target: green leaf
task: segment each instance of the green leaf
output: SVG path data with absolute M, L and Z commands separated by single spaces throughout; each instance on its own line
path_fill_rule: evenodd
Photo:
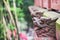
M 13 24 L 8 24 L 8 27 L 11 29 L 9 30 L 14 30 L 15 28 Z

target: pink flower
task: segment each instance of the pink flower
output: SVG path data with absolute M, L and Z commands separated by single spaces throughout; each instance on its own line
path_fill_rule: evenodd
M 28 40 L 27 36 L 25 34 L 21 33 L 19 35 L 22 40 Z

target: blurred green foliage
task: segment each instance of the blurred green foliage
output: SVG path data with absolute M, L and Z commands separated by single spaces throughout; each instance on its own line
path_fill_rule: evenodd
M 30 24 L 31 24 L 32 21 L 30 13 L 28 9 L 28 6 L 33 5 L 33 0 L 15 0 L 16 4 L 16 13 L 18 17 L 18 20 L 21 22 L 27 21 L 29 25 Z M 2 9 L 3 13 L 2 11 L 2 13 L 5 17 L 10 15 L 6 14 L 9 12 L 4 12 L 6 11 L 5 6 L 2 0 L 1 0 L 0 5 L 0 13 Z M 0 40 L 4 40 L 4 31 L 5 31 L 4 27 L 2 23 L 0 23 Z M 13 1 L 14 0 L 10 0 L 8 1 L 10 5 L 10 9 L 13 13 L 14 12 Z M 9 27 L 12 31 L 15 27 L 12 25 L 14 24 L 8 23 L 8 29 Z M 2 20 L 1 17 L 0 15 L 0 20 Z M 23 26 L 25 24 L 24 22 Z M 2 4 L 1 5 L 1 3 L 2 3 Z M 3 11 L 3 10 L 4 10 L 5 11 Z
M 25 15 L 24 19 L 26 20 L 28 24 L 26 25 L 29 26 L 33 26 L 32 19 L 32 18 L 29 11 L 28 7 L 34 5 L 34 0 L 24 0 L 23 3 L 22 7 L 23 6 L 22 8 Z
M 0 40 L 4 40 L 4 29 L 3 24 L 0 23 Z
M 15 28 L 16 27 L 12 24 L 8 24 L 8 27 L 12 32 Z
M 0 40 L 4 40 L 4 36 L 5 38 L 4 33 L 4 25 L 2 23 L 2 11 L 3 9 L 2 4 L 2 0 L 0 0 Z
M 34 0 L 16 0 L 16 5 L 17 5 L 17 8 L 19 8 L 17 9 L 17 15 L 18 15 L 18 19 L 19 19 L 19 21 L 21 21 L 25 19 L 27 22 L 32 22 L 31 16 L 29 11 L 28 8 L 29 6 L 34 4 Z M 18 10 L 18 9 L 20 9 Z

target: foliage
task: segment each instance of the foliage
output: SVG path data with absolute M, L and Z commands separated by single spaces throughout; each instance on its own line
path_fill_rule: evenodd
M 4 40 L 4 31 L 3 24 L 0 24 L 0 40 Z
M 34 0 L 24 0 L 23 3 L 23 11 L 25 15 L 24 19 L 25 17 L 25 20 L 29 23 L 26 25 L 30 26 L 33 26 L 32 21 L 32 20 L 28 7 L 34 4 Z M 28 20 L 27 21 L 27 19 L 28 19 Z
M 21 23 L 23 21 L 24 23 L 25 20 L 29 23 L 33 22 L 31 21 L 31 17 L 29 13 L 28 8 L 29 5 L 33 5 L 33 0 L 15 0 L 16 2 L 16 13 L 18 17 L 18 19 Z M 0 27 L 0 40 L 4 40 L 4 29 L 5 31 L 3 24 L 1 22 Z M 10 10 L 14 12 L 14 8 L 12 3 L 13 1 L 14 0 L 9 0 L 10 6 Z M 5 8 L 6 7 L 2 4 L 2 6 L 1 3 L 4 3 L 2 2 L 4 1 L 0 2 L 0 12 L 1 10 L 4 11 L 2 10 L 6 11 Z M 7 23 L 8 27 L 9 28 L 12 30 L 16 27 L 12 25 L 14 24 L 9 23 L 8 25 Z M 9 12 L 3 12 L 4 16 L 9 16 L 7 13 Z M 1 15 L 0 18 L 1 20 Z M 3 9 L 3 7 L 4 7 L 4 8 Z M 27 21 L 27 19 L 28 19 L 28 20 Z
M 2 6 L 2 0 L 0 0 L 0 40 L 4 40 L 4 27 L 1 21 L 2 19 L 2 13 L 1 13 L 3 9 Z
M 8 24 L 8 28 L 13 31 L 15 28 L 13 24 Z

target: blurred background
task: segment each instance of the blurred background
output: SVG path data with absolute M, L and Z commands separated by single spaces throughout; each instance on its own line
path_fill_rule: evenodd
M 30 13 L 28 9 L 28 6 L 33 5 L 34 1 L 35 0 L 0 0 L 0 40 L 33 40 L 33 27 L 31 26 L 33 26 L 31 17 Z

